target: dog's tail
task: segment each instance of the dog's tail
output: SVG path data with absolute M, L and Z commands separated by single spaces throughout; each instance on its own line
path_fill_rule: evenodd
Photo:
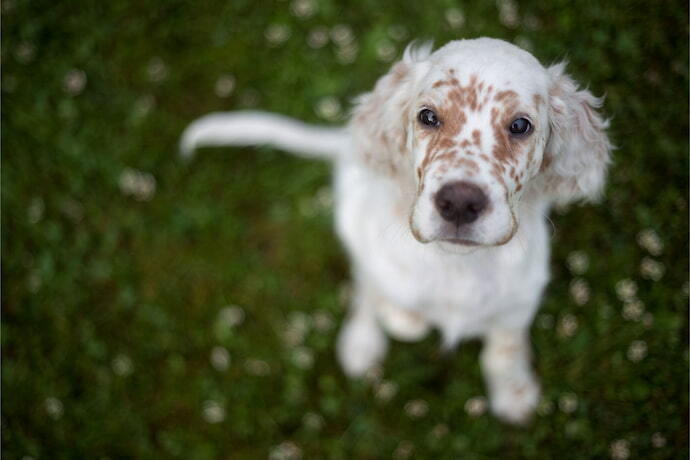
M 312 126 L 288 117 L 264 112 L 252 111 L 211 113 L 196 120 L 185 129 L 180 142 L 180 155 L 185 158 L 190 158 L 197 147 L 212 146 L 234 146 L 269 145 L 301 156 L 315 158 L 332 158 L 347 148 L 348 137 L 344 128 L 335 128 Z

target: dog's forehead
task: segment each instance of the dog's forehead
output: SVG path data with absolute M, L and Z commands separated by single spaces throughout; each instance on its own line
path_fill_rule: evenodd
M 487 39 L 477 39 L 454 42 L 440 49 L 430 57 L 431 66 L 426 76 L 425 81 L 427 87 L 440 87 L 439 81 L 445 80 L 449 83 L 454 83 L 462 85 L 473 79 L 500 90 L 512 90 L 520 94 L 544 94 L 548 87 L 548 74 L 542 65 L 529 53 L 511 44 L 499 40 Z

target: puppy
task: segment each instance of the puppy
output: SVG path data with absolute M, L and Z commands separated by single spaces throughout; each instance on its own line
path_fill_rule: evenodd
M 198 146 L 267 144 L 302 155 L 333 160 L 336 229 L 351 259 L 354 293 L 349 315 L 338 336 L 337 353 L 346 375 L 360 376 L 383 359 L 387 348 L 386 334 L 401 340 L 420 340 L 432 327 L 438 328 L 447 347 L 474 336 L 484 340 L 481 361 L 493 413 L 510 423 L 526 422 L 539 400 L 540 388 L 530 364 L 529 328 L 549 278 L 549 237 L 545 220 L 551 204 L 598 197 L 604 185 L 611 147 L 605 131 L 608 124 L 597 111 L 602 102 L 566 76 L 564 63 L 545 68 L 529 53 L 499 39 L 456 40 L 432 53 L 430 44 L 408 46 L 403 59 L 378 81 L 373 91 L 358 98 L 351 120 L 345 128 L 312 127 L 281 116 L 258 112 L 213 113 L 192 123 L 182 136 L 181 151 L 188 157 Z

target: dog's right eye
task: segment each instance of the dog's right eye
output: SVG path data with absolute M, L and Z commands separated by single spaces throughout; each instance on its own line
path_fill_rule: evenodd
M 426 126 L 434 128 L 438 128 L 441 123 L 436 114 L 433 110 L 429 109 L 423 109 L 418 113 L 418 118 L 421 123 Z

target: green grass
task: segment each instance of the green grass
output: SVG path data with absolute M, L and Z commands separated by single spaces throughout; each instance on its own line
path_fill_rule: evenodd
M 310 18 L 293 15 L 290 1 L 63 2 L 4 0 L 2 6 L 2 451 L 6 458 L 281 458 L 297 450 L 306 458 L 606 458 L 688 458 L 688 3 L 527 1 L 517 8 L 519 23 L 506 27 L 495 2 L 461 2 L 464 25 L 454 30 L 445 16 L 454 3 L 398 2 L 387 7 L 369 0 L 339 4 L 318 0 Z M 316 108 L 325 97 L 336 97 L 345 113 L 352 97 L 368 89 L 389 67 L 383 42 L 393 46 L 398 57 L 409 38 L 434 38 L 438 45 L 455 38 L 487 35 L 528 46 L 543 63 L 568 58 L 570 72 L 597 94 L 607 94 L 605 112 L 612 117 L 611 136 L 618 147 L 604 203 L 554 213 L 553 278 L 531 334 L 545 398 L 532 424 L 522 429 L 504 425 L 486 413 L 471 416 L 465 408 L 485 393 L 477 361 L 479 344 L 471 341 L 449 355 L 440 352 L 437 334 L 418 344 L 394 344 L 381 376 L 368 383 L 347 381 L 334 361 L 334 343 L 347 295 L 348 264 L 332 231 L 332 212 L 323 198 L 329 183 L 329 167 L 265 149 L 206 149 L 189 165 L 176 159 L 176 143 L 185 124 L 207 111 L 255 106 L 318 122 Z M 339 62 L 339 46 L 331 41 L 317 50 L 305 45 L 311 31 L 348 24 L 358 47 L 354 63 Z M 126 168 L 155 176 L 155 193 L 140 200 L 120 190 Z M 235 90 L 225 99 L 214 94 L 216 80 L 227 73 L 235 76 Z M 289 39 L 270 47 L 264 33 L 274 24 L 288 26 Z M 240 305 L 246 315 L 241 325 L 229 326 L 227 305 Z M 580 306 L 570 293 L 589 289 L 588 301 Z

